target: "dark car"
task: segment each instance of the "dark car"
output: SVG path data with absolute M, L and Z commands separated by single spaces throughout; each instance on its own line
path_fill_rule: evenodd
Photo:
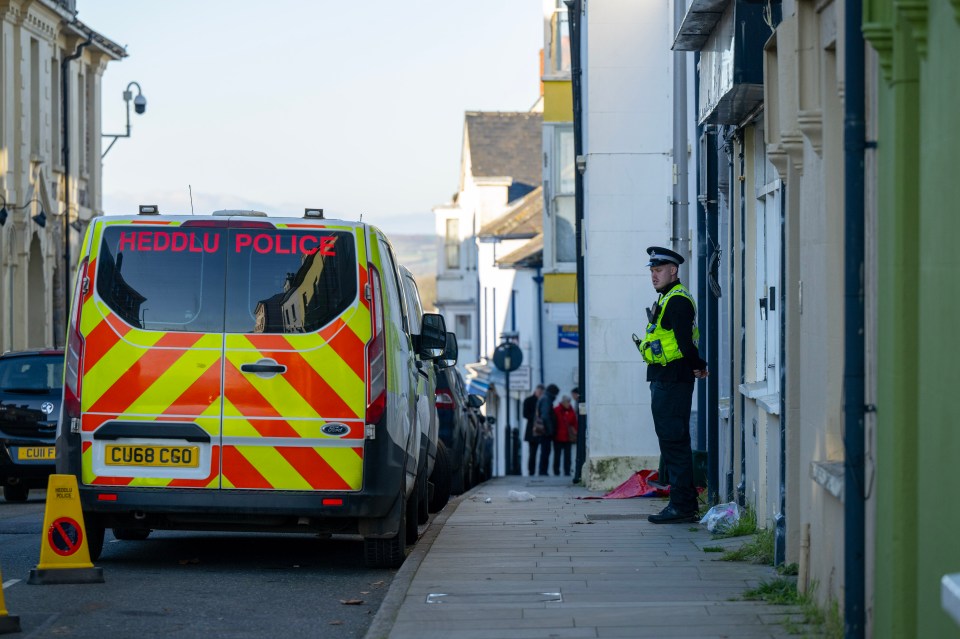
M 475 477 L 474 462 L 474 451 L 477 439 L 477 429 L 476 422 L 469 413 L 468 398 L 461 373 L 454 367 L 437 370 L 436 407 L 439 423 L 439 438 L 446 446 L 451 477 L 450 490 L 452 494 L 460 494 L 472 487 Z
M 0 355 L 0 482 L 6 502 L 22 502 L 27 500 L 30 488 L 44 488 L 50 475 L 55 471 L 55 439 L 62 393 L 64 353 L 60 350 L 10 352 Z
M 492 478 L 493 474 L 494 433 L 493 429 L 496 423 L 496 418 L 492 416 L 484 416 L 477 407 L 473 409 L 478 425 L 478 432 L 475 456 L 478 460 L 477 466 L 479 483 Z M 482 405 L 483 400 L 477 396 L 473 396 L 479 398 Z

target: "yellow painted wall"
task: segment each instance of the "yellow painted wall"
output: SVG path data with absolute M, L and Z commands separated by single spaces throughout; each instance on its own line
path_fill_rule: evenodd
M 572 84 L 570 80 L 544 80 L 544 105 L 543 118 L 544 122 L 572 122 L 573 118 L 572 91 Z

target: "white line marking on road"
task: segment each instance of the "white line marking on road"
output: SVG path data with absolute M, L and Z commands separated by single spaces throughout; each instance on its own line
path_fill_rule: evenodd
M 3 581 L 2 588 L 5 589 L 21 581 L 21 579 L 11 579 L 4 582 Z

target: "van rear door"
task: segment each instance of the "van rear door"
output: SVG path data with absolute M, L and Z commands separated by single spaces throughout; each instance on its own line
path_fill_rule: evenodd
M 227 238 L 223 387 L 222 480 L 223 488 L 255 489 L 357 491 L 363 487 L 363 453 L 366 400 L 364 347 L 370 336 L 370 313 L 359 292 L 365 283 L 365 251 L 359 230 L 349 226 L 271 225 L 267 228 L 230 228 Z

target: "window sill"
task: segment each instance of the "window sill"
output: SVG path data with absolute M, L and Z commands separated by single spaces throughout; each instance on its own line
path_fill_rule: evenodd
M 755 400 L 758 406 L 768 414 L 779 415 L 780 407 L 780 397 L 779 393 L 767 393 L 768 386 L 766 380 L 739 385 L 739 391 L 745 398 Z
M 739 385 L 739 392 L 747 398 L 750 399 L 756 399 L 761 396 L 766 394 L 767 386 L 766 381 L 748 383 Z
M 811 477 L 816 483 L 820 485 L 829 493 L 838 499 L 843 503 L 844 497 L 844 461 L 823 461 L 821 462 L 812 462 L 810 468 Z

